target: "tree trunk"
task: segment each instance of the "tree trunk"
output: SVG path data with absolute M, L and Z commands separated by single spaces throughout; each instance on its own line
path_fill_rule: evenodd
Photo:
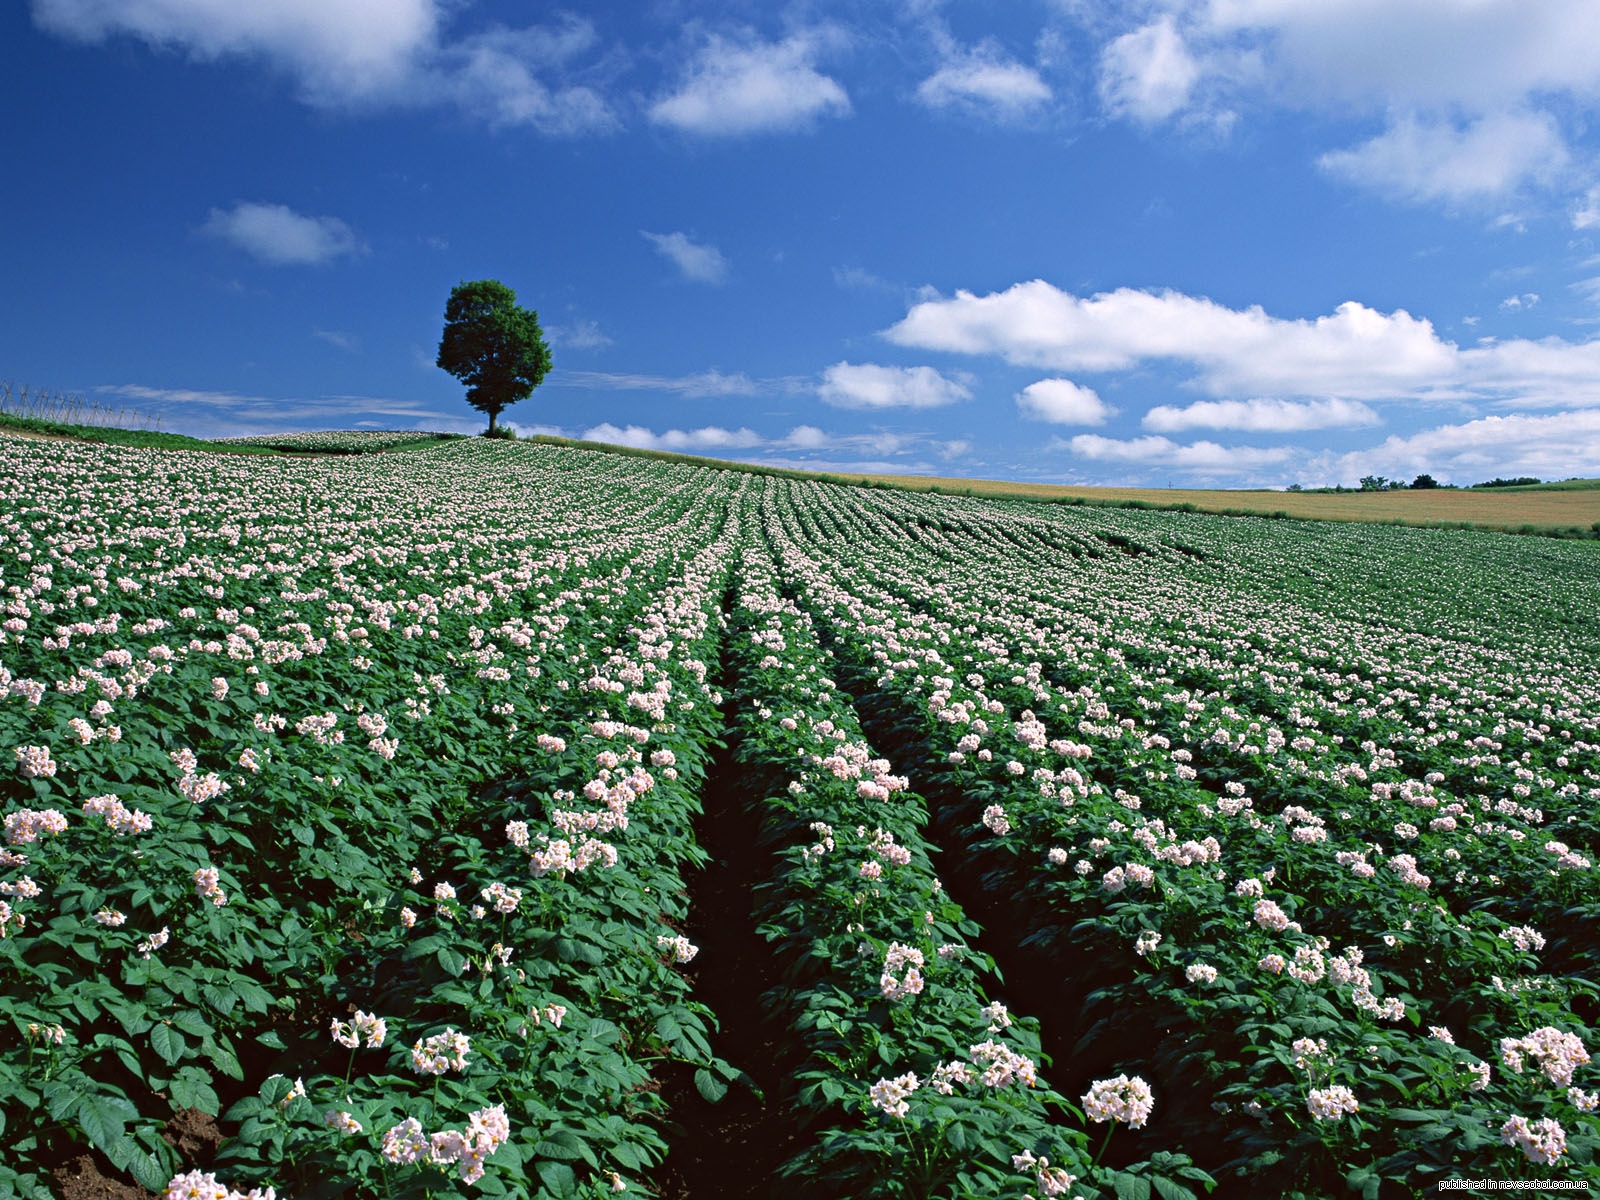
M 496 430 L 497 410 L 490 409 L 489 414 L 489 431 L 491 434 Z

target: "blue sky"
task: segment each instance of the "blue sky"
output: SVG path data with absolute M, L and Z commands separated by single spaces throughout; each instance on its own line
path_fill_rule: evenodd
M 533 396 L 503 415 L 518 427 L 789 465 L 1152 486 L 1353 483 L 1365 473 L 1469 483 L 1499 475 L 1600 475 L 1600 5 L 1588 0 L 908 0 L 594 3 L 564 8 L 466 0 L 32 0 L 0 9 L 0 150 L 9 172 L 0 210 L 0 377 L 158 414 L 165 428 L 204 435 L 326 428 L 481 428 L 458 383 L 433 365 L 448 291 L 459 280 L 499 277 L 542 317 L 556 367 Z

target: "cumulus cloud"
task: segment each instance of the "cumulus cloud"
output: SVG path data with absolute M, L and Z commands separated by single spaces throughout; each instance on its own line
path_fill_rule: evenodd
M 922 81 L 916 92 L 917 98 L 928 107 L 938 109 L 960 108 L 1003 121 L 1017 120 L 1034 112 L 1054 98 L 1052 91 L 1035 70 L 1004 56 L 996 47 L 985 45 L 964 53 L 952 53 L 935 73 Z
M 730 41 L 713 34 L 695 57 L 679 89 L 657 100 L 648 110 L 651 121 L 701 136 L 732 136 L 809 128 L 822 118 L 847 116 L 852 109 L 846 91 L 836 80 L 817 71 L 815 63 L 823 40 L 816 36 L 794 35 L 780 42 Z
M 223 239 L 268 265 L 313 265 L 360 253 L 361 246 L 353 230 L 344 221 L 328 216 L 308 216 L 297 213 L 285 205 L 250 202 L 239 202 L 230 210 L 212 209 L 201 232 Z
M 817 427 L 806 425 L 800 425 L 793 428 L 787 438 L 788 443 L 792 448 L 803 449 L 819 449 L 826 448 L 830 443 L 829 435 Z
M 686 431 L 671 428 L 658 435 L 646 427 L 634 425 L 619 427 L 608 422 L 591 427 L 582 433 L 581 439 L 644 449 L 665 450 L 686 453 L 723 449 L 747 449 L 762 445 L 765 440 L 747 427 L 734 430 L 713 426 Z
M 1363 116 L 1383 119 L 1383 131 L 1363 145 L 1335 149 L 1318 160 L 1329 174 L 1407 202 L 1440 203 L 1455 207 L 1501 199 L 1522 189 L 1579 193 L 1594 182 L 1593 170 L 1572 171 L 1564 123 L 1579 137 L 1581 114 L 1600 97 L 1600 8 L 1590 0 L 1315 0 L 1178 0 L 1109 6 L 1063 0 L 1062 7 L 1078 16 L 1099 48 L 1098 89 L 1106 112 L 1150 125 L 1212 105 L 1297 108 L 1345 119 Z M 1220 108 L 1212 123 L 1225 126 L 1236 113 Z M 1594 207 L 1580 200 L 1572 210 L 1579 217 Z
M 840 362 L 826 369 L 816 393 L 825 403 L 842 408 L 866 409 L 938 407 L 969 399 L 972 395 L 970 378 L 964 376 L 948 377 L 929 366 L 904 367 Z
M 682 232 L 659 234 L 640 230 L 641 235 L 653 244 L 659 253 L 675 265 L 686 280 L 716 285 L 725 281 L 728 273 L 728 261 L 714 246 L 695 242 Z
M 1105 404 L 1095 391 L 1066 379 L 1045 379 L 1028 385 L 1015 397 L 1019 412 L 1026 418 L 1062 424 L 1102 425 L 1116 410 Z
M 1548 479 L 1592 475 L 1600 458 L 1600 408 L 1540 415 L 1520 414 L 1487 417 L 1460 424 L 1442 426 L 1412 435 L 1391 437 L 1375 448 L 1348 453 L 1337 460 L 1337 478 L 1352 479 L 1374 472 L 1400 477 L 1424 470 L 1447 482 L 1469 483 L 1492 477 L 1530 476 Z
M 1158 123 L 1185 107 L 1202 70 L 1189 51 L 1170 14 L 1113 40 L 1102 49 L 1099 67 L 1099 92 L 1103 103 L 1113 115 L 1127 116 L 1144 123 Z
M 1386 314 L 1349 300 L 1329 315 L 1307 320 L 1272 317 L 1258 306 L 1240 310 L 1174 291 L 1150 292 L 1125 288 L 1082 298 L 1037 279 L 984 297 L 968 292 L 917 304 L 883 336 L 901 346 L 977 355 L 996 355 L 1013 364 L 1067 371 L 1123 371 L 1162 361 L 1192 372 L 1189 383 L 1216 397 L 1340 397 L 1350 400 L 1482 400 L 1524 406 L 1588 407 L 1600 404 L 1600 341 L 1507 339 L 1464 349 L 1439 337 L 1430 321 L 1399 310 Z
M 573 58 L 591 49 L 597 40 L 589 23 L 568 15 L 553 25 L 511 29 L 497 27 L 451 42 L 442 37 L 448 5 L 442 0 L 273 0 L 269 4 L 216 0 L 32 0 L 33 19 L 39 28 L 76 41 L 99 43 L 116 36 L 133 36 L 155 46 L 181 51 L 196 61 L 242 58 L 260 61 L 294 79 L 302 100 L 318 107 L 409 107 L 452 102 L 497 124 L 520 124 L 555 136 L 613 129 L 617 120 L 597 90 L 564 80 Z
M 1115 439 L 1092 434 L 1075 435 L 1069 442 L 1058 441 L 1054 447 L 1068 449 L 1077 456 L 1095 461 L 1169 468 L 1200 475 L 1232 475 L 1245 474 L 1269 465 L 1285 462 L 1295 453 L 1290 447 L 1261 448 L 1238 446 L 1224 446 L 1207 440 L 1185 445 L 1160 436 L 1148 436 L 1125 440 Z
M 928 450 L 947 460 L 966 452 L 966 442 L 939 440 L 922 433 L 901 434 L 882 430 L 847 434 L 829 432 L 810 425 L 797 425 L 785 435 L 767 438 L 745 427 L 733 430 L 714 425 L 691 430 L 669 429 L 659 433 L 641 425 L 618 426 L 607 421 L 583 431 L 582 439 L 641 448 L 689 453 L 716 454 L 775 465 L 852 470 L 926 470 L 927 463 L 903 462 L 894 466 L 883 460 Z M 824 453 L 880 456 L 876 463 L 838 461 L 822 462 L 811 456 Z M 785 454 L 801 456 L 792 458 L 774 457 Z
M 1202 428 L 1277 433 L 1368 426 L 1381 423 L 1378 414 L 1365 403 L 1334 398 L 1303 403 L 1271 398 L 1256 398 L 1248 400 L 1200 401 L 1181 408 L 1164 405 L 1150 409 L 1141 421 L 1144 427 L 1164 434 Z
M 1555 119 L 1546 112 L 1494 113 L 1462 126 L 1445 119 L 1426 120 L 1410 114 L 1393 121 L 1384 133 L 1354 148 L 1325 153 L 1317 161 L 1325 171 L 1360 185 L 1411 200 L 1457 203 L 1501 197 L 1527 185 L 1552 183 L 1566 168 L 1571 158 Z

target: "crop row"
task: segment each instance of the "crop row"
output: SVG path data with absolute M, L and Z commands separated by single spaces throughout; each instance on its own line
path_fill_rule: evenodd
M 831 665 L 806 616 L 777 594 L 764 551 L 746 552 L 730 632 L 730 660 L 739 685 L 734 727 L 744 786 L 762 800 L 763 840 L 777 863 L 763 910 L 763 928 L 779 959 L 782 980 L 774 1001 L 808 1056 L 797 1077 L 799 1107 L 817 1132 L 817 1145 L 787 1169 L 826 1195 L 1020 1195 L 1029 1192 L 1093 1194 L 1097 1186 L 1150 1186 L 1142 1174 L 1095 1171 L 1080 1112 L 1041 1078 L 1037 1024 L 986 998 L 981 977 L 994 966 L 969 943 L 978 930 L 942 888 L 924 834 L 926 807 L 867 742 L 849 700 L 826 674 Z M 1157 1166 L 1170 1196 L 1192 1194 L 1174 1181 L 1186 1164 L 1166 1155 Z M 1134 1101 L 1117 1115 L 1141 1126 L 1149 1113 Z M 1116 1125 L 1116 1117 L 1096 1108 L 1095 1119 Z
M 214 484 L 195 488 L 182 457 L 99 454 L 47 464 L 30 455 L 17 464 L 7 510 L 9 609 L 0 728 L 19 752 L 8 790 L 4 970 L 14 1010 L 0 1073 L 8 1157 L 0 1188 L 44 1195 L 43 1172 L 85 1142 L 151 1188 L 177 1172 L 171 1122 L 230 1134 L 217 1168 L 237 1186 L 286 1187 L 296 1194 L 445 1192 L 493 1166 L 477 1188 L 572 1194 L 582 1177 L 634 1179 L 663 1153 L 650 1063 L 671 1056 L 717 1069 L 705 1041 L 707 1018 L 680 980 L 681 865 L 698 862 L 690 826 L 715 710 L 703 655 L 715 659 L 723 506 L 700 491 L 642 496 L 643 533 L 627 541 L 594 526 L 588 505 L 626 512 L 628 485 L 588 479 L 567 514 L 551 513 L 549 492 L 520 514 L 493 495 L 459 495 L 460 515 L 443 516 L 435 490 L 380 516 L 372 480 L 338 464 L 257 506 L 282 481 L 231 461 Z M 538 517 L 535 539 L 515 519 Z
M 1523 769 L 1565 811 L 1546 815 L 1482 775 L 1453 795 L 1465 772 L 1449 756 L 1485 719 L 1473 711 L 1465 730 L 1438 732 L 1446 705 L 1430 705 L 1428 736 L 1384 736 L 1374 707 L 1355 705 L 1333 733 L 1313 719 L 1279 732 L 1269 712 L 1237 710 L 1239 684 L 1209 694 L 1180 686 L 1188 646 L 1175 639 L 1158 659 L 1146 625 L 1138 670 L 1129 666 L 1133 648 L 1094 618 L 1115 605 L 1097 575 L 1093 609 L 1062 603 L 1062 582 L 1018 569 L 1017 537 L 962 537 L 830 503 L 821 518 L 798 502 L 768 526 L 794 588 L 822 618 L 865 686 L 883 697 L 906 737 L 959 810 L 994 889 L 1049 956 L 1097 963 L 1073 994 L 1108 1016 L 1085 1031 L 1086 1058 L 1135 1029 L 1187 1028 L 1150 1056 L 1153 1076 L 1176 1092 L 1214 1099 L 1215 1112 L 1189 1105 L 1183 1144 L 1236 1143 L 1236 1162 L 1257 1178 L 1278 1164 L 1285 1180 L 1376 1191 L 1383 1176 L 1413 1182 L 1442 1170 L 1528 1169 L 1558 1156 L 1564 1167 L 1593 1160 L 1594 1099 L 1571 1081 L 1590 1031 L 1571 1009 L 1594 995 L 1592 980 L 1537 969 L 1545 934 L 1523 923 L 1531 911 L 1561 932 L 1551 948 L 1559 966 L 1583 957 L 1573 904 L 1592 894 L 1586 857 L 1552 835 L 1592 838 L 1592 806 L 1581 805 L 1576 754 L 1532 751 L 1546 741 L 1588 755 L 1593 716 L 1555 732 L 1498 719 L 1497 734 L 1521 750 Z M 1525 1071 L 1516 1046 L 1528 1041 L 1566 1048 L 1546 1070 Z M 1554 1157 L 1546 1121 L 1562 1127 L 1562 1154 Z M 824 541 L 815 535 L 823 520 L 849 535 Z M 1446 875 L 1436 889 L 1417 861 Z M 1090 636 L 1061 637 L 1068 622 Z M 1505 1064 L 1491 1083 L 1488 1058 Z
M 756 1014 L 707 1009 L 684 972 L 717 973 L 685 935 L 704 854 L 695 837 L 713 747 L 734 745 L 728 785 L 760 828 L 757 916 L 771 947 L 780 1059 L 796 1064 L 778 1122 L 806 1133 L 786 1177 L 820 1195 L 1178 1195 L 1211 1173 L 1282 1191 L 1366 1193 L 1464 1176 L 1596 1177 L 1597 855 L 1600 830 L 1600 584 L 1586 547 L 1507 541 L 1524 568 L 1508 576 L 1494 537 L 1034 506 L 833 487 L 539 446 L 458 441 L 407 454 L 291 460 L 0 442 L 0 745 L 14 766 L 0 777 L 0 971 L 11 1015 L 0 1036 L 0 1195 L 47 1196 L 52 1174 L 82 1152 L 153 1190 L 218 1185 L 224 1194 L 565 1196 L 655 1192 L 672 1140 L 673 1078 L 716 1100 L 741 1076 L 713 1052 L 714 1029 Z

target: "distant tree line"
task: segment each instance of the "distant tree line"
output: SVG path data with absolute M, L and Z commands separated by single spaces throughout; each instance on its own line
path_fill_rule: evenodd
M 1308 489 L 1299 484 L 1290 484 L 1286 490 L 1290 492 L 1310 491 L 1340 494 L 1359 492 L 1382 492 L 1387 491 L 1440 489 L 1457 490 L 1457 485 L 1440 483 L 1430 474 L 1424 473 L 1418 475 L 1408 484 L 1402 480 L 1392 480 L 1379 475 L 1362 476 L 1358 487 L 1352 488 L 1341 485 L 1330 487 Z M 1543 480 L 1533 477 L 1497 478 L 1492 480 L 1471 485 L 1472 489 L 1527 486 L 1541 484 Z
M 1541 484 L 1542 480 L 1535 477 L 1496 478 L 1492 480 L 1472 485 L 1475 488 L 1491 488 L 1524 486 Z

